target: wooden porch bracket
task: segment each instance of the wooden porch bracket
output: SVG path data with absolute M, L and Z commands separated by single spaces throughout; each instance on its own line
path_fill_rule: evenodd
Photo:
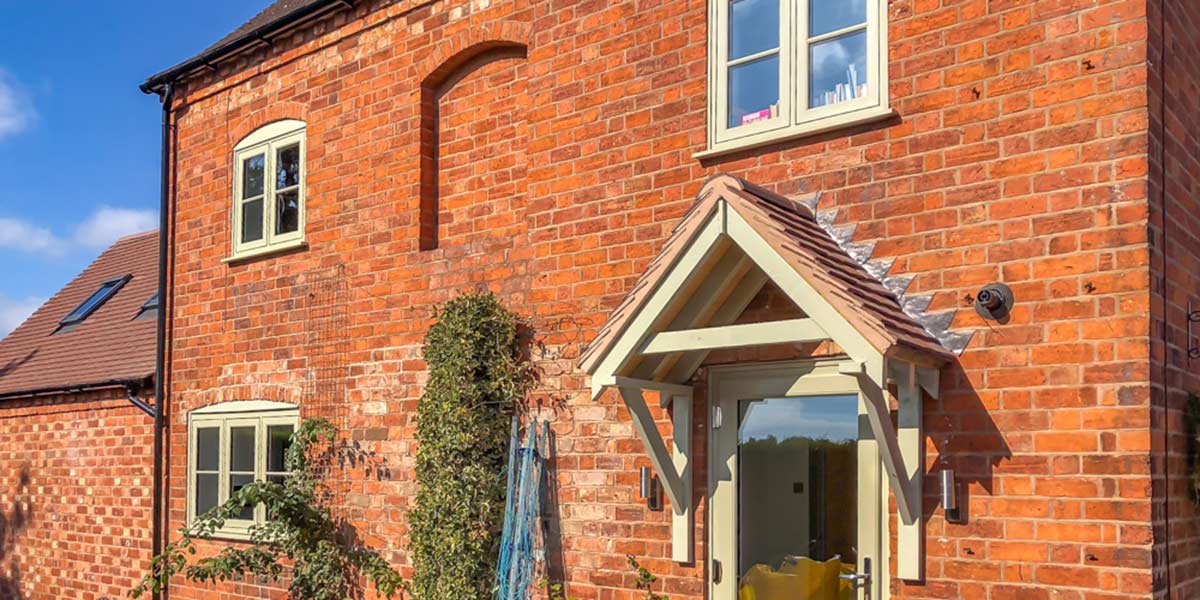
M 625 404 L 631 415 L 634 427 L 645 447 L 654 469 L 662 484 L 673 511 L 672 526 L 672 558 L 675 562 L 686 563 L 693 561 L 693 538 L 694 534 L 693 511 L 691 504 L 692 491 L 691 446 L 691 388 L 686 388 L 686 394 L 662 395 L 672 403 L 674 454 L 668 451 L 665 441 L 657 427 L 647 405 L 642 388 L 631 385 L 629 380 L 625 380 L 623 385 L 618 382 L 618 389 Z M 671 386 L 679 389 L 684 386 Z

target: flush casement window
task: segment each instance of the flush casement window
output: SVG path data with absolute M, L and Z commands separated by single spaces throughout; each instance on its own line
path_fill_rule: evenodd
M 886 38 L 886 3 L 882 0 L 713 0 L 710 4 L 710 105 L 709 126 L 710 152 L 715 152 L 805 135 L 890 116 L 887 99 Z
M 260 401 L 222 403 L 194 411 L 189 416 L 188 455 L 188 523 L 227 501 L 231 495 L 253 481 L 273 481 L 281 483 L 287 476 L 284 457 L 299 418 L 298 407 L 290 404 Z M 244 507 L 241 513 L 227 522 L 220 534 L 234 537 L 245 536 L 251 527 L 266 520 L 265 506 Z
M 233 166 L 234 174 L 232 234 L 232 258 L 237 259 L 300 246 L 304 244 L 305 214 L 305 123 L 295 120 L 284 120 L 269 124 L 250 134 L 235 146 Z

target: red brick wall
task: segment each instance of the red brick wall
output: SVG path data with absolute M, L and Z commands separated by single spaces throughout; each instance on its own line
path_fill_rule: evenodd
M 348 480 L 344 508 L 367 538 L 404 566 L 404 514 L 412 491 L 413 409 L 424 375 L 418 347 L 433 304 L 480 283 L 498 291 L 535 328 L 544 386 L 536 398 L 556 418 L 557 445 L 554 562 L 566 564 L 567 593 L 586 599 L 633 597 L 624 554 L 637 553 L 675 599 L 704 598 L 704 529 L 697 528 L 697 563 L 678 567 L 669 562 L 669 512 L 647 512 L 636 498 L 636 467 L 648 463 L 621 404 L 611 393 L 594 403 L 574 365 L 579 349 L 635 280 L 708 175 L 729 171 L 786 194 L 823 190 L 823 206 L 842 207 L 841 220 L 859 222 L 859 238 L 879 240 L 877 255 L 898 256 L 893 273 L 916 275 L 912 292 L 936 294 L 933 309 L 967 308 L 963 296 L 996 279 L 1013 285 L 1019 301 L 1010 323 L 985 326 L 969 309 L 960 311 L 955 328 L 978 330 L 971 348 L 942 378 L 943 399 L 929 402 L 927 469 L 950 465 L 968 482 L 967 524 L 945 524 L 929 485 L 927 581 L 893 584 L 893 596 L 919 598 L 1091 597 L 1144 597 L 1151 594 L 1150 412 L 1146 4 L 1129 0 L 893 1 L 889 3 L 892 120 L 704 161 L 691 157 L 705 147 L 706 7 L 705 1 L 382 3 L 357 8 L 260 50 L 184 88 L 178 114 L 171 504 L 176 525 L 184 513 L 185 411 L 222 399 L 291 398 L 313 413 L 337 414 L 352 435 L 389 462 L 391 482 Z M 285 116 L 308 121 L 308 250 L 228 265 L 230 148 L 255 126 Z M 420 128 L 434 108 L 421 86 L 465 74 L 438 103 L 438 245 L 427 251 L 431 144 Z M 524 42 L 529 56 L 488 59 L 462 71 L 463 57 Z M 215 597 L 178 581 L 173 598 Z
M 1200 512 L 1191 499 L 1186 454 L 1188 447 L 1184 414 L 1188 394 L 1200 394 L 1200 358 L 1188 359 L 1187 348 L 1200 346 L 1200 323 L 1193 324 L 1193 338 L 1187 339 L 1187 310 L 1200 310 L 1200 171 L 1200 25 L 1200 4 L 1178 0 L 1149 0 L 1150 60 L 1150 153 L 1152 260 L 1154 272 L 1152 300 L 1152 373 L 1155 427 L 1156 543 L 1156 590 L 1159 596 L 1181 598 L 1200 597 Z
M 42 600 L 121 598 L 141 577 L 149 563 L 151 544 L 151 485 L 153 420 L 127 402 L 124 390 L 43 397 L 35 400 L 0 400 L 0 520 L 0 598 Z

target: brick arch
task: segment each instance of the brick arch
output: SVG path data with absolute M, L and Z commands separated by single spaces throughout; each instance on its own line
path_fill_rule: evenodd
M 423 251 L 438 248 L 438 160 L 439 98 L 448 86 L 453 86 L 458 76 L 468 71 L 489 55 L 503 56 L 517 53 L 526 58 L 531 27 L 525 23 L 510 21 L 498 21 L 467 28 L 438 43 L 435 50 L 426 60 L 420 70 L 419 102 L 420 106 L 420 161 L 419 246 Z
M 263 109 L 251 112 L 247 117 L 236 122 L 230 129 L 231 134 L 230 140 L 233 146 L 262 126 L 281 120 L 292 119 L 308 122 L 309 110 L 307 104 L 291 101 L 276 101 L 267 104 Z
M 513 21 L 497 21 L 477 25 L 459 31 L 438 42 L 434 51 L 424 60 L 420 70 L 421 88 L 431 87 L 435 89 L 461 67 L 473 59 L 492 50 L 503 48 L 527 49 L 531 30 L 530 24 Z

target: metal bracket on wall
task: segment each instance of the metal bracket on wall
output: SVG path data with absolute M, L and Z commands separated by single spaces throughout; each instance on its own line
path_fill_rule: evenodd
M 1191 303 L 1189 302 L 1186 332 L 1187 343 L 1188 347 L 1187 352 L 1189 360 L 1196 359 L 1200 359 L 1200 345 L 1194 342 L 1195 338 L 1193 332 L 1193 323 L 1200 323 L 1200 310 L 1194 310 Z

